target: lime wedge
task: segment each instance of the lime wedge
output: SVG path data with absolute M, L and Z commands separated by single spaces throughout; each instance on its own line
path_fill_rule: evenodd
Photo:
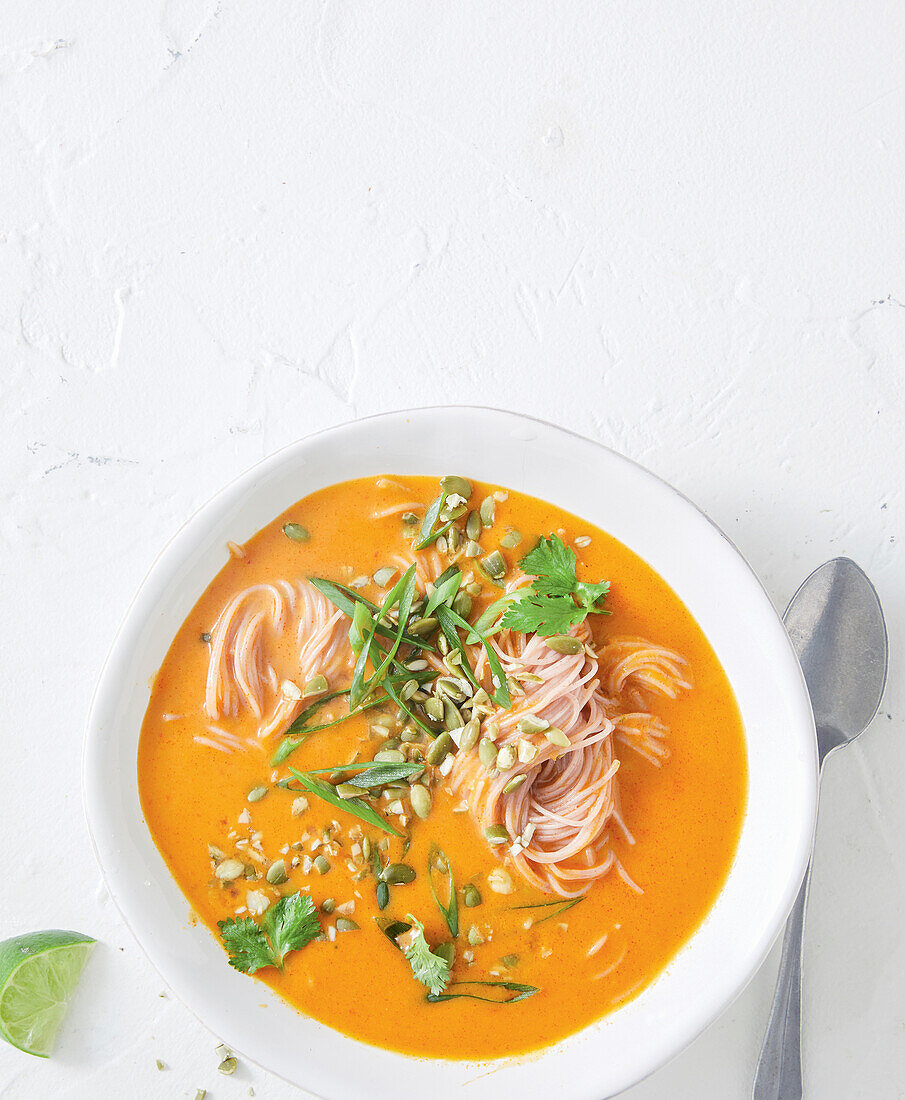
M 26 934 L 0 942 L 0 1035 L 13 1045 L 30 1054 L 42 1057 L 49 1057 L 59 1027 L 65 1015 L 68 1002 L 77 984 L 95 942 L 92 938 L 73 931 L 51 930 Z

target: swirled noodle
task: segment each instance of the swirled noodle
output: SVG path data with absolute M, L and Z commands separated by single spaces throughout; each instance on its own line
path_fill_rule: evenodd
M 250 711 L 259 722 L 258 737 L 266 737 L 291 722 L 302 706 L 302 701 L 285 694 L 273 660 L 278 641 L 285 636 L 294 640 L 296 653 L 293 671 L 301 683 L 319 674 L 333 681 L 348 671 L 352 653 L 348 641 L 348 619 L 306 580 L 292 583 L 282 580 L 272 584 L 255 584 L 236 594 L 223 609 L 211 631 L 209 660 L 204 705 L 205 714 L 212 719 L 235 718 L 243 711 Z M 217 736 L 218 748 L 229 743 Z

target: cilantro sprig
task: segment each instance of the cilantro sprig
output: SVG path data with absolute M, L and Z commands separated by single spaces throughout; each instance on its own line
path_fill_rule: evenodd
M 537 633 L 544 637 L 567 633 L 570 628 L 583 622 L 591 612 L 609 614 L 600 605 L 609 592 L 610 584 L 606 581 L 591 583 L 579 581 L 576 575 L 576 554 L 554 533 L 548 538 L 541 538 L 536 546 L 519 563 L 525 573 L 534 577 L 532 585 L 520 599 L 506 607 L 500 622 L 502 628 L 528 633 Z
M 303 948 L 321 932 L 317 911 L 310 897 L 300 892 L 294 895 L 286 895 L 269 908 L 263 918 L 263 927 L 250 917 L 218 921 L 218 928 L 229 955 L 229 964 L 239 971 L 250 975 L 265 967 L 272 966 L 282 969 L 284 958 L 289 952 Z
M 409 913 L 406 918 L 412 924 L 413 934 L 409 945 L 404 953 L 411 966 L 414 977 L 428 988 L 430 994 L 437 995 L 444 993 L 450 979 L 450 967 L 445 959 L 431 951 L 424 934 L 424 925 Z

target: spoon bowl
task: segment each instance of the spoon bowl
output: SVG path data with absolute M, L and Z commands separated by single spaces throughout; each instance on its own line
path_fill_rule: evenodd
M 888 655 L 886 627 L 879 599 L 873 585 L 860 567 L 848 558 L 841 557 L 826 562 L 811 573 L 794 595 L 783 618 L 803 671 L 813 707 L 821 763 L 830 751 L 855 739 L 867 728 L 879 708 L 886 682 Z

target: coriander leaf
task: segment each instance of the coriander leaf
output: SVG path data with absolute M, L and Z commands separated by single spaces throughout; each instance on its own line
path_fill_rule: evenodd
M 218 928 L 229 955 L 229 964 L 242 973 L 253 974 L 259 969 L 267 966 L 278 965 L 267 939 L 258 924 L 250 916 L 236 920 L 232 919 L 218 922 Z
M 267 910 L 264 919 L 265 927 L 273 945 L 273 953 L 280 966 L 287 952 L 301 949 L 321 932 L 321 928 L 316 908 L 309 895 L 299 892 L 294 895 L 285 895 Z
M 577 559 L 573 550 L 569 547 L 555 534 L 547 539 L 542 537 L 535 548 L 522 559 L 520 564 L 525 573 L 536 576 L 532 586 L 538 594 L 553 596 L 568 596 L 574 591 L 576 583 L 575 567 Z
M 442 994 L 448 985 L 450 978 L 450 968 L 446 960 L 431 951 L 424 934 L 424 926 L 411 915 L 407 913 L 407 920 L 411 922 L 414 932 L 409 946 L 405 952 L 405 957 L 410 963 L 414 977 L 428 988 L 432 995 Z
M 589 610 L 578 608 L 571 599 L 538 595 L 532 595 L 508 607 L 501 622 L 504 628 L 525 633 L 537 633 L 545 637 L 569 632 L 570 627 L 583 621 Z
M 597 583 L 576 582 L 575 595 L 582 607 L 602 613 L 602 609 L 595 607 L 596 603 L 608 595 L 611 583 L 605 581 Z

